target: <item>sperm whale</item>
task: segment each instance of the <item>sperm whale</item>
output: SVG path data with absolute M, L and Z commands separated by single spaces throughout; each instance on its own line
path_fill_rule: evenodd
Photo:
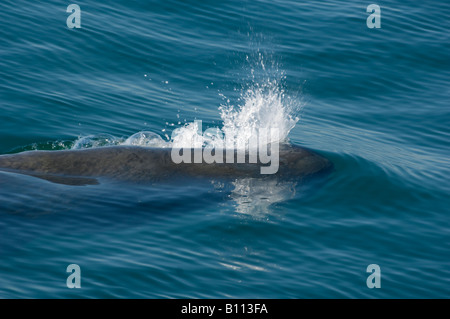
M 247 177 L 264 177 L 260 172 L 261 163 L 252 164 L 248 163 L 174 163 L 171 157 L 171 148 L 155 148 L 123 145 L 73 150 L 49 151 L 30 151 L 14 154 L 0 155 L 0 170 L 33 176 L 58 183 L 73 185 L 98 184 L 98 178 L 106 178 L 134 182 L 147 182 L 184 177 L 228 178 Z M 323 171 L 331 167 L 331 161 L 312 151 L 298 146 L 287 144 L 281 144 L 279 150 L 279 169 L 275 176 L 286 178 L 300 178 Z

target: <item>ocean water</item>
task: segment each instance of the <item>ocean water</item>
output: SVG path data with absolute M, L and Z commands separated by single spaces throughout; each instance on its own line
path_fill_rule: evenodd
M 334 167 L 328 175 L 304 180 L 264 180 L 241 177 L 226 181 L 210 178 L 137 184 L 106 180 L 97 185 L 77 186 L 59 184 L 25 175 L 0 170 L 0 298 L 450 298 L 450 130 L 450 4 L 440 1 L 377 1 L 381 9 L 381 28 L 367 28 L 367 2 L 355 1 L 129 1 L 75 1 L 81 7 L 81 28 L 69 29 L 66 24 L 68 1 L 2 1 L 0 10 L 0 155 L 33 150 L 58 150 L 133 144 L 144 147 L 170 145 L 173 132 L 188 135 L 195 120 L 202 120 L 203 129 L 215 127 L 241 134 L 269 122 L 283 128 L 285 141 L 314 150 L 331 161 Z M 81 288 L 69 289 L 66 284 L 69 263 L 81 266 Z M 369 288 L 366 283 L 368 265 L 379 264 L 381 288 Z

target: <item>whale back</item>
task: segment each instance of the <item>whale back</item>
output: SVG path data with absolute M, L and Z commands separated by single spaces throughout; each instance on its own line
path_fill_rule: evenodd
M 134 146 L 113 146 L 107 147 L 73 150 L 51 151 L 29 151 L 21 153 L 0 156 L 0 169 L 38 177 L 58 182 L 57 180 L 70 179 L 77 185 L 77 177 L 90 177 L 94 178 L 101 177 L 139 182 L 144 181 L 151 181 L 184 176 L 228 178 L 245 177 L 263 177 L 268 175 L 261 175 L 260 168 L 270 164 L 254 163 L 226 163 L 225 157 L 222 163 L 183 163 L 177 164 L 172 161 L 171 148 L 150 148 Z M 317 173 L 331 167 L 331 163 L 325 158 L 307 149 L 287 144 L 281 144 L 279 150 L 279 168 L 275 176 L 287 178 L 298 178 Z M 94 183 L 95 179 L 89 183 L 82 179 L 84 184 Z

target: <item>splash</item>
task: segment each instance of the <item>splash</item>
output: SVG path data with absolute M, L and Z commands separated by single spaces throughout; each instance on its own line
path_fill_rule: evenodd
M 77 149 L 92 148 L 105 146 L 120 145 L 122 141 L 121 139 L 113 136 L 109 134 L 101 134 L 97 135 L 90 135 L 82 137 L 75 141 L 72 147 L 72 149 Z
M 259 53 L 251 60 L 247 55 L 246 60 L 250 65 L 250 77 L 244 82 L 249 84 L 241 87 L 239 97 L 235 104 L 231 104 L 229 99 L 223 95 L 222 96 L 226 102 L 218 107 L 223 124 L 221 128 L 208 129 L 205 133 L 201 132 L 196 122 L 188 123 L 181 127 L 174 130 L 171 141 L 179 146 L 187 148 L 202 146 L 222 147 L 224 145 L 228 146 L 223 139 L 235 141 L 235 146 L 246 145 L 247 141 L 254 140 L 262 132 L 269 132 L 275 128 L 278 132 L 277 136 L 273 136 L 265 142 L 269 144 L 275 142 L 285 142 L 288 138 L 289 133 L 295 126 L 299 120 L 299 114 L 303 106 L 302 101 L 295 96 L 289 96 L 284 90 L 286 77 L 275 62 L 271 63 L 269 68 L 265 62 L 264 55 Z
M 261 131 L 269 132 L 273 129 L 277 129 L 279 133 L 276 140 L 270 138 L 266 143 L 283 142 L 287 140 L 289 132 L 294 128 L 299 119 L 295 114 L 300 107 L 295 101 L 289 98 L 281 87 L 275 80 L 268 80 L 262 84 L 257 84 L 240 95 L 243 104 L 236 107 L 232 105 L 223 105 L 219 108 L 223 122 L 222 132 L 226 137 L 238 141 L 237 145 L 243 145 L 242 141 L 247 141 L 259 135 Z
M 222 127 L 210 128 L 203 133 L 198 121 L 191 122 L 173 130 L 171 138 L 165 139 L 156 133 L 148 131 L 138 132 L 127 138 L 119 138 L 108 134 L 90 135 L 81 137 L 73 143 L 72 149 L 78 149 L 118 145 L 132 145 L 146 147 L 171 148 L 175 143 L 178 147 L 192 148 L 211 147 L 222 147 L 226 144 L 225 140 L 234 140 L 237 146 L 242 145 L 256 136 L 262 131 L 268 132 L 272 129 L 277 129 L 278 133 L 275 140 L 272 135 L 266 143 L 285 142 L 288 138 L 289 132 L 293 129 L 299 120 L 298 114 L 302 105 L 297 99 L 292 98 L 286 94 L 279 81 L 267 79 L 265 82 L 256 84 L 242 91 L 238 100 L 240 104 L 232 105 L 227 98 L 227 103 L 220 105 L 219 110 L 222 121 Z
M 222 121 L 222 127 L 209 128 L 205 133 L 197 121 L 187 123 L 173 130 L 171 138 L 166 133 L 164 137 L 153 132 L 145 131 L 139 132 L 127 138 L 118 138 L 107 134 L 91 135 L 79 138 L 71 148 L 76 149 L 117 145 L 133 145 L 145 147 L 151 147 L 168 148 L 174 145 L 185 148 L 213 147 L 217 148 L 228 147 L 226 140 L 231 140 L 235 142 L 234 147 L 247 146 L 246 141 L 254 140 L 261 131 L 269 132 L 273 129 L 277 130 L 278 134 L 269 138 L 266 142 L 270 143 L 287 141 L 289 133 L 295 126 L 299 120 L 299 114 L 303 105 L 296 95 L 288 95 L 285 91 L 285 76 L 276 63 L 272 63 L 270 68 L 266 67 L 262 54 L 259 53 L 253 66 L 250 71 L 250 76 L 247 80 L 247 85 L 241 87 L 239 97 L 233 105 L 228 98 L 221 94 L 225 102 L 219 106 L 218 110 Z M 247 62 L 251 63 L 247 55 Z
M 125 140 L 122 144 L 125 145 L 133 145 L 137 146 L 150 147 L 163 148 L 170 147 L 170 143 L 168 143 L 159 135 L 155 133 L 147 131 L 143 131 L 135 134 L 134 134 Z

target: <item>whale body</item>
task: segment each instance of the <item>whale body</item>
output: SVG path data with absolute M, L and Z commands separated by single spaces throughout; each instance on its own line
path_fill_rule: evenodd
M 165 180 L 184 177 L 233 178 L 247 177 L 262 178 L 268 176 L 260 174 L 261 163 L 224 163 L 193 163 L 183 163 L 177 164 L 172 161 L 170 148 L 154 148 L 135 146 L 110 146 L 106 147 L 73 150 L 49 151 L 30 151 L 0 156 L 0 170 L 7 171 L 33 176 L 58 183 L 73 185 L 98 184 L 98 178 L 108 178 L 116 180 L 135 182 L 148 182 Z M 308 149 L 288 144 L 281 144 L 279 150 L 279 170 L 274 176 L 284 178 L 293 178 L 297 179 L 324 171 L 332 166 L 329 160 Z

